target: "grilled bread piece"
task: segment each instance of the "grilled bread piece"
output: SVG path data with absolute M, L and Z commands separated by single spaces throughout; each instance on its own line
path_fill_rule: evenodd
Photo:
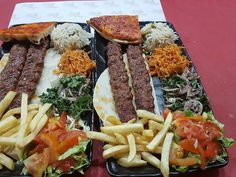
M 28 40 L 32 42 L 32 43 L 39 44 L 41 39 L 49 35 L 53 29 L 56 23 L 54 22 L 43 22 L 39 23 L 34 23 L 16 26 L 15 27 L 11 27 L 7 29 L 0 29 L 0 39 L 5 42 L 8 42 L 15 39 L 15 40 L 22 41 Z
M 123 15 L 116 15 L 112 16 L 103 16 L 91 18 L 87 23 L 92 27 L 102 36 L 107 39 L 111 41 L 114 41 L 120 43 L 128 44 L 137 43 L 141 43 L 142 39 L 139 25 L 138 18 L 137 16 Z

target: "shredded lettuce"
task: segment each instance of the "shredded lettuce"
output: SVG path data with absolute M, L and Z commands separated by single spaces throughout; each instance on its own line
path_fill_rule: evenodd
M 199 154 L 195 154 L 190 152 L 188 152 L 188 157 L 193 157 L 197 159 L 197 163 L 200 164 L 201 164 L 201 156 Z
M 232 138 L 227 138 L 222 136 L 219 140 L 220 142 L 221 140 L 221 142 L 223 146 L 223 147 L 227 148 L 231 147 L 234 143 L 234 139 Z
M 173 165 L 172 167 L 177 171 L 183 173 L 185 173 L 187 171 L 189 167 L 187 166 L 177 166 Z
M 225 161 L 224 157 L 220 155 L 216 155 L 215 160 L 221 162 L 219 163 L 224 163 Z
M 89 164 L 89 162 L 87 156 L 84 154 L 80 154 L 82 155 L 73 155 L 73 158 L 77 161 L 74 167 L 69 168 L 71 169 L 65 174 L 71 174 L 75 171 L 77 171 L 82 174 L 84 174 L 83 169 L 83 168 Z M 59 177 L 63 175 L 64 174 L 62 170 L 60 168 L 56 168 L 55 170 L 50 166 L 48 166 L 47 171 L 45 176 L 50 177 Z
M 60 177 L 62 174 L 63 176 L 63 174 L 62 170 L 59 169 L 53 170 L 51 166 L 48 166 L 47 171 L 45 176 L 50 177 Z
M 76 166 L 71 168 L 71 173 L 72 173 L 77 170 L 79 172 L 82 174 L 84 174 L 83 169 L 83 167 L 87 166 L 89 163 L 87 156 L 78 155 L 80 156 L 74 155 L 73 158 L 77 161 Z
M 72 155 L 80 153 L 85 151 L 88 143 L 88 141 L 82 141 L 78 144 L 80 145 L 75 145 L 75 146 L 67 150 L 66 152 L 59 156 L 58 160 L 63 160 L 71 156 Z
M 194 114 L 191 110 L 188 110 L 184 111 L 184 113 L 186 117 L 190 117 L 194 116 Z
M 204 112 L 202 115 L 204 119 L 205 118 L 207 120 L 209 120 L 216 124 L 223 132 L 224 124 L 220 123 L 217 119 L 216 120 L 212 112 L 206 112 L 208 113 Z

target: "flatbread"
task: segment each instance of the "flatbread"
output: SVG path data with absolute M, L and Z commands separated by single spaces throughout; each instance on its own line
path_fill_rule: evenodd
M 115 15 L 113 16 L 103 16 L 91 18 L 87 23 L 92 27 L 103 37 L 111 41 L 114 41 L 120 43 L 128 44 L 141 43 L 142 40 L 140 28 L 137 16 L 123 15 Z
M 110 79 L 108 69 L 105 69 L 98 79 L 96 85 L 94 89 L 93 102 L 94 107 L 98 115 L 103 121 L 106 120 L 107 117 L 112 116 L 119 118 L 119 117 L 115 109 L 115 104 L 113 99 L 112 92 L 110 84 Z M 151 83 L 150 83 L 152 87 L 153 91 L 154 102 L 155 108 L 154 110 L 156 114 L 160 115 L 160 114 L 155 93 L 153 84 L 152 83 L 152 79 L 150 79 Z
M 0 29 L 0 39 L 5 42 L 8 42 L 15 39 L 15 40 L 22 41 L 28 40 L 32 42 L 32 43 L 39 44 L 41 39 L 49 35 L 54 27 L 56 23 L 54 22 L 43 22 L 39 23 L 34 23 L 16 26 L 15 27 L 11 27 L 7 29 Z

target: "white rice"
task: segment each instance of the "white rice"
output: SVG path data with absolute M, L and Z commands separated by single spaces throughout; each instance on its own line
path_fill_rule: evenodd
M 92 34 L 82 29 L 82 28 L 79 24 L 67 23 L 63 23 L 65 24 L 58 25 L 54 28 L 51 34 L 51 39 L 54 45 L 54 48 L 60 51 L 60 52 L 64 52 L 66 48 L 67 49 L 80 49 L 87 45 L 89 45 L 90 41 L 89 38 L 92 38 Z
M 159 22 L 157 23 L 150 23 L 144 26 L 141 30 L 142 35 L 144 38 L 144 42 L 143 47 L 147 49 L 149 51 L 153 51 L 156 47 L 160 47 L 164 46 L 168 44 L 174 44 L 175 40 L 176 40 L 179 38 L 175 33 L 168 25 L 164 23 Z

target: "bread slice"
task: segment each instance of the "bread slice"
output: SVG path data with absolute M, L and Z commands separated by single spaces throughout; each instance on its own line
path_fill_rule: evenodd
M 91 18 L 91 19 L 87 21 L 88 24 L 98 32 L 101 36 L 110 41 L 114 41 L 119 43 L 128 44 L 136 44 L 141 43 L 142 40 L 138 18 L 137 16 L 125 15 L 115 15 L 111 16 L 103 16 Z
M 49 35 L 53 29 L 56 23 L 54 22 L 41 22 L 39 23 L 34 23 L 22 25 L 11 27 L 7 29 L 0 29 L 0 39 L 5 42 L 8 42 L 15 39 L 15 40 L 22 41 L 28 40 L 32 42 L 32 43 L 39 44 L 41 39 Z

